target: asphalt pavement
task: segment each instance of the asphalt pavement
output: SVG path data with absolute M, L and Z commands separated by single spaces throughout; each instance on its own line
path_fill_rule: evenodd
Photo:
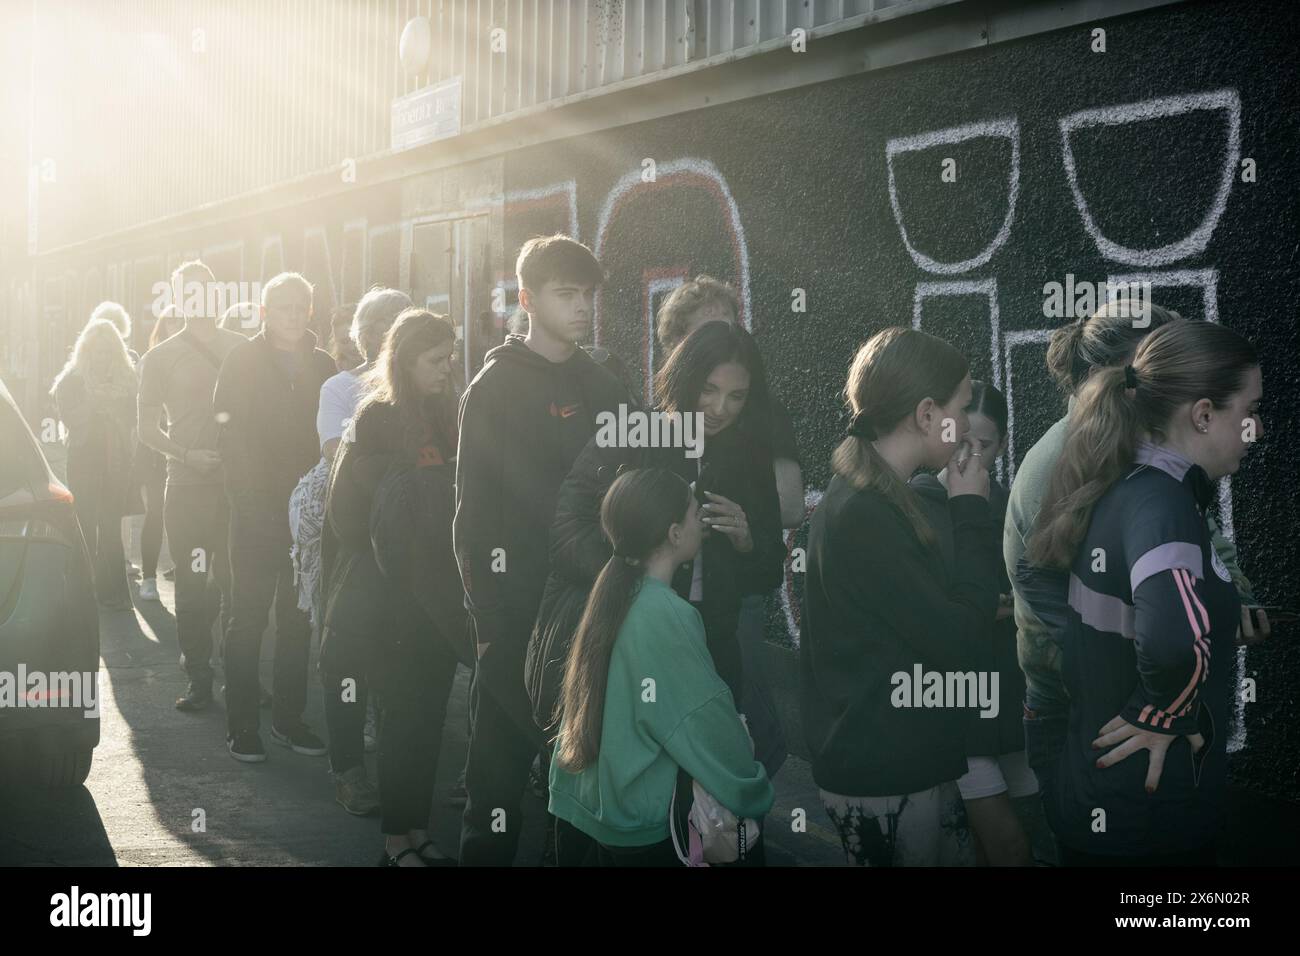
M 208 710 L 192 715 L 176 711 L 173 704 L 186 688 L 176 639 L 172 583 L 159 576 L 160 602 L 141 601 L 132 581 L 133 610 L 101 610 L 101 739 L 85 786 L 63 791 L 0 791 L 0 865 L 98 866 L 207 865 L 376 865 L 383 849 L 378 817 L 360 818 L 348 814 L 336 803 L 327 758 L 302 756 L 276 744 L 269 735 L 269 711 L 263 711 L 262 733 L 269 760 L 252 765 L 234 761 L 225 748 L 225 707 L 220 693 Z M 792 756 L 776 777 L 778 801 L 767 821 L 768 865 L 843 865 L 843 855 L 821 808 L 806 764 Z M 447 802 L 465 760 L 469 672 L 461 667 L 456 678 L 448 708 L 430 831 L 445 854 L 457 856 L 461 807 Z M 523 829 L 517 865 L 540 865 L 546 814 L 542 800 L 531 793 L 525 796 Z M 314 648 L 306 719 L 319 736 L 326 737 Z M 261 667 L 263 686 L 271 687 L 274 623 L 263 640 Z M 796 809 L 806 809 L 806 828 L 795 827 Z M 377 777 L 375 754 L 365 757 L 373 780 Z M 161 567 L 171 566 L 165 552 Z M 219 662 L 216 688 L 222 684 Z

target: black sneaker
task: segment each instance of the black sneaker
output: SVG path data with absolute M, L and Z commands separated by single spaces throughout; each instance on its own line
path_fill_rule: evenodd
M 259 734 L 255 731 L 244 731 L 232 736 L 228 736 L 228 747 L 232 757 L 243 762 L 263 762 L 267 759 L 265 749 Z
M 327 748 L 323 741 L 312 733 L 304 723 L 286 731 L 272 725 L 271 733 L 274 740 L 284 746 L 288 747 L 297 753 L 309 756 L 324 756 L 327 752 Z
M 197 712 L 205 709 L 211 704 L 213 699 L 210 687 L 204 687 L 191 682 L 188 687 L 187 692 L 175 702 L 176 709 L 183 712 Z

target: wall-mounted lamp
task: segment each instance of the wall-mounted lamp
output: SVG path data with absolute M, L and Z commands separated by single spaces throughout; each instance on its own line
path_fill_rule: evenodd
M 432 47 L 432 30 L 429 18 L 422 16 L 411 18 L 405 25 L 399 38 L 399 58 L 403 69 L 407 76 L 413 77 L 425 72 L 428 68 Z

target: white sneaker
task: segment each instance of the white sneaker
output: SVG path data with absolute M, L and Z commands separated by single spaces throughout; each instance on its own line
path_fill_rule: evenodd
M 138 595 L 141 600 L 159 601 L 159 594 L 155 578 L 143 579 L 139 587 Z

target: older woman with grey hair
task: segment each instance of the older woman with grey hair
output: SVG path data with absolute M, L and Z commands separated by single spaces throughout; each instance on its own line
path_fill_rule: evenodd
M 349 335 L 360 351 L 363 361 L 358 367 L 342 371 L 328 379 L 321 388 L 317 422 L 317 430 L 323 457 L 328 461 L 332 461 L 347 423 L 355 413 L 359 396 L 360 376 L 370 368 L 379 355 L 384 337 L 400 312 L 412 305 L 410 297 L 400 290 L 376 286 L 366 293 L 357 304 Z

